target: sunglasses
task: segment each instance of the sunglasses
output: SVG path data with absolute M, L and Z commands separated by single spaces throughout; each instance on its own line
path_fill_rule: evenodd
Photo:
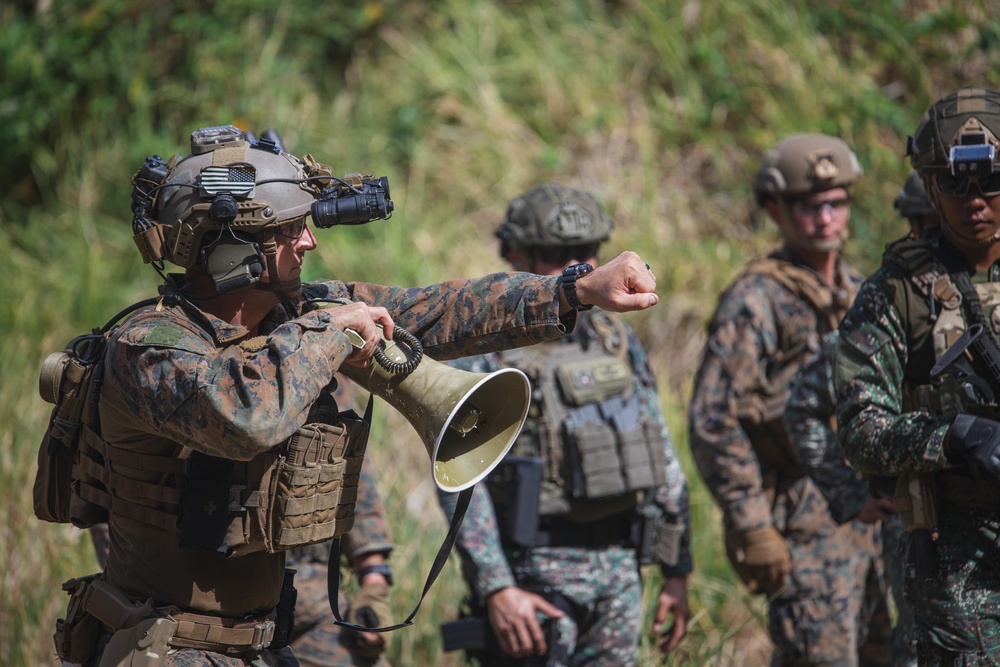
M 1000 194 L 1000 172 L 980 175 L 961 174 L 957 175 L 942 172 L 934 175 L 936 187 L 941 194 L 954 197 L 964 196 L 969 192 L 970 181 L 974 180 L 981 194 L 986 197 L 991 197 Z
M 282 224 L 275 229 L 275 234 L 292 240 L 296 240 L 300 238 L 304 232 L 306 227 L 306 218 L 302 217 Z

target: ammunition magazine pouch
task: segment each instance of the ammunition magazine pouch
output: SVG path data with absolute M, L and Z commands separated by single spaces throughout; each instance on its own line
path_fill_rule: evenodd
M 515 454 L 540 457 L 544 463 L 541 513 L 564 512 L 567 502 L 577 499 L 602 499 L 650 489 L 665 483 L 665 465 L 661 426 L 643 413 L 640 401 L 633 390 L 635 380 L 631 364 L 628 360 L 627 331 L 618 318 L 602 311 L 594 311 L 588 317 L 599 337 L 586 348 L 578 341 L 563 341 L 507 351 L 500 355 L 504 365 L 522 370 L 532 382 L 534 404 L 515 445 Z M 559 498 L 550 497 L 549 490 L 557 491 Z
M 638 399 L 615 396 L 596 404 L 584 405 L 569 412 L 563 422 L 568 472 L 566 480 L 571 498 L 603 498 L 654 488 L 665 483 L 665 462 L 659 425 L 641 415 Z
M 258 618 L 236 619 L 178 611 L 177 607 L 154 607 L 152 600 L 133 602 L 118 589 L 95 574 L 65 582 L 62 588 L 71 595 L 66 617 L 57 621 L 54 639 L 57 653 L 62 660 L 82 664 L 95 659 L 102 636 L 112 634 L 103 649 L 99 667 L 116 667 L 121 664 L 154 667 L 162 665 L 168 650 L 175 648 L 192 648 L 229 654 L 236 654 L 263 650 L 270 645 L 275 633 L 274 612 Z
M 635 507 L 633 514 L 633 537 L 632 542 L 635 546 L 637 559 L 640 565 L 646 565 L 657 563 L 668 566 L 676 566 L 680 559 L 681 545 L 686 526 L 680 516 L 664 516 L 663 510 L 648 498 Z
M 352 411 L 340 412 L 338 424 L 309 423 L 297 430 L 285 444 L 244 464 L 246 470 L 236 477 L 245 480 L 230 487 L 229 520 L 221 529 L 226 533 L 199 537 L 201 547 L 215 550 L 223 537 L 227 554 L 237 556 L 263 551 L 273 553 L 326 541 L 349 531 L 354 523 L 359 481 L 369 430 L 369 422 Z M 182 520 L 179 529 L 184 533 L 185 527 Z M 187 501 L 198 505 L 197 498 Z

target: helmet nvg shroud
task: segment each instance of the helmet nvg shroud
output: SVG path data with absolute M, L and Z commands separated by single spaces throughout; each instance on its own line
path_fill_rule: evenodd
M 501 241 L 501 255 L 511 250 L 542 249 L 592 245 L 596 246 L 609 239 L 612 223 L 595 198 L 589 193 L 554 183 L 547 183 L 535 187 L 512 199 L 508 206 L 505 217 L 495 234 Z
M 914 169 L 920 174 L 929 197 L 935 201 L 940 193 L 955 195 L 967 192 L 970 177 L 976 177 L 981 193 L 992 193 L 1000 188 L 1000 178 L 991 175 L 1000 172 L 1000 92 L 982 88 L 969 87 L 950 93 L 933 104 L 922 117 L 913 136 L 908 139 L 907 153 Z
M 785 139 L 766 152 L 763 157 L 754 181 L 754 192 L 759 206 L 769 199 L 788 200 L 839 187 L 848 188 L 864 173 L 857 157 L 844 141 L 836 137 L 820 134 L 799 134 Z
M 302 160 L 283 151 L 279 143 L 267 137 L 251 143 L 242 131 L 232 125 L 202 128 L 191 134 L 191 154 L 182 159 L 177 154 L 167 162 L 155 155 L 148 158 L 133 179 L 132 207 L 134 239 L 145 261 L 161 269 L 164 260 L 186 269 L 196 268 L 210 274 L 218 293 L 234 291 L 257 285 L 265 264 L 275 277 L 276 233 L 301 233 L 307 215 L 312 215 L 316 227 L 328 227 L 338 224 L 358 224 L 389 217 L 393 209 L 386 178 L 349 174 L 342 179 L 332 176 L 332 170 L 307 154 Z M 284 293 L 298 286 L 296 280 L 273 284 L 268 288 Z

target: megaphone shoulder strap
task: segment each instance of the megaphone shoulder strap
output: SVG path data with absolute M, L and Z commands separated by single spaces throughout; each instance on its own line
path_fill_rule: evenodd
M 370 628 L 351 623 L 343 619 L 339 608 L 341 537 L 334 539 L 331 546 L 328 564 L 328 597 L 335 624 L 365 632 L 386 632 L 412 625 L 412 620 L 418 612 L 424 598 L 443 568 L 453 547 L 471 499 L 475 486 L 459 491 L 455 511 L 448 531 L 430 569 L 420 598 L 411 612 L 402 623 L 382 627 Z

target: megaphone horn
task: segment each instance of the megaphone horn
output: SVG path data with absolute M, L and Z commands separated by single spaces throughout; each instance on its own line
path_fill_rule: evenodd
M 447 492 L 461 491 L 477 483 L 497 466 L 512 446 L 524 423 L 530 402 L 530 384 L 525 374 L 516 369 L 504 369 L 490 373 L 476 373 L 455 369 L 423 356 L 419 341 L 415 336 L 397 327 L 392 341 L 381 340 L 374 362 L 365 368 L 343 364 L 339 371 L 371 393 L 377 395 L 406 417 L 423 441 L 431 460 L 433 478 L 438 487 Z

